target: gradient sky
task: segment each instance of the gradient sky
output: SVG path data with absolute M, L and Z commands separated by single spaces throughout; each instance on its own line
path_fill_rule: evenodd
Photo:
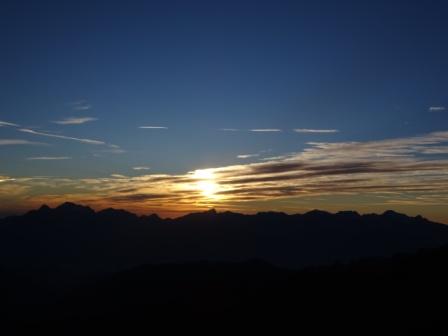
M 53 204 L 70 199 L 96 207 L 115 206 L 143 213 L 154 212 L 174 216 L 183 212 L 211 207 L 247 212 L 271 209 L 295 213 L 315 208 L 331 210 L 354 209 L 362 212 L 379 211 L 391 208 L 447 222 L 448 186 L 448 4 L 443 1 L 280 1 L 2 1 L 0 13 L 2 51 L 0 55 L 0 213 L 20 212 L 44 203 Z

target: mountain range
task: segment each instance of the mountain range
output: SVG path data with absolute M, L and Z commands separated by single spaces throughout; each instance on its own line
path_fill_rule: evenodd
M 230 212 L 217 212 L 213 209 L 205 212 L 193 213 L 174 219 L 162 219 L 156 215 L 138 216 L 125 210 L 107 209 L 96 212 L 89 207 L 67 202 L 53 209 L 44 205 L 21 216 L 12 216 L 0 220 L 0 265 L 22 269 L 45 270 L 71 274 L 113 272 L 148 263 L 187 262 L 204 260 L 238 262 L 256 259 L 265 261 L 277 266 L 296 268 L 356 260 L 368 257 L 386 256 L 415 251 L 422 248 L 436 247 L 448 243 L 448 226 L 432 222 L 420 216 L 410 217 L 390 210 L 380 214 L 369 214 L 361 215 L 353 211 L 344 211 L 333 214 L 328 212 L 315 210 L 302 214 L 289 215 L 278 212 L 261 212 L 254 215 L 248 215 Z
M 411 217 L 391 211 L 362 215 L 352 211 L 333 213 L 316 210 L 303 214 L 290 215 L 276 212 L 266 212 L 250 215 L 210 210 L 173 219 L 162 219 L 156 215 L 139 216 L 123 210 L 107 209 L 96 212 L 88 207 L 70 203 L 65 203 L 55 208 L 45 206 L 22 215 L 5 218 L 0 221 L 0 321 L 4 327 L 21 334 L 40 333 L 60 335 L 136 334 L 159 327 L 169 330 L 199 330 L 216 333 L 243 327 L 249 332 L 272 330 L 278 333 L 289 331 L 305 334 L 328 334 L 336 331 L 355 335 L 447 335 L 445 312 L 448 252 L 448 226 L 432 222 L 420 216 Z

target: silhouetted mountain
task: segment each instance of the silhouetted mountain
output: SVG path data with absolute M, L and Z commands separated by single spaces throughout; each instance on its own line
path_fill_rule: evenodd
M 24 269 L 42 269 L 63 273 L 87 274 L 117 271 L 145 263 L 164 262 L 185 262 L 203 260 L 230 261 L 242 261 L 260 258 L 278 266 L 300 267 L 352 260 L 374 256 L 386 256 L 402 252 L 411 252 L 421 248 L 439 246 L 448 242 L 448 226 L 431 222 L 420 216 L 411 217 L 388 210 L 381 215 L 371 214 L 363 215 L 350 211 L 333 214 L 324 211 L 314 210 L 304 214 L 289 215 L 276 212 L 261 212 L 252 216 L 229 212 L 218 213 L 214 210 L 190 214 L 174 219 L 161 219 L 157 215 L 139 216 L 123 210 L 107 209 L 96 212 L 88 207 L 67 202 L 53 209 L 45 205 L 22 216 L 8 217 L 0 221 L 0 265 L 11 266 Z
M 445 266 L 448 261 L 447 248 L 422 252 L 414 256 L 398 256 L 388 259 L 374 259 L 352 262 L 370 257 L 383 257 L 448 244 L 448 226 L 431 222 L 421 216 L 411 217 L 391 211 L 380 214 L 361 215 L 350 210 L 333 214 L 317 210 L 303 214 L 289 215 L 277 212 L 266 212 L 250 215 L 227 212 L 219 213 L 214 210 L 191 214 L 174 219 L 162 219 L 156 215 L 139 216 L 123 210 L 107 209 L 96 212 L 89 208 L 71 203 L 65 203 L 53 209 L 45 205 L 22 216 L 9 217 L 0 221 L 0 294 L 3 299 L 0 309 L 0 317 L 31 329 L 52 325 L 58 333 L 72 334 L 125 333 L 130 325 L 146 328 L 149 316 L 152 324 L 176 321 L 225 324 L 238 321 L 259 330 L 264 330 L 260 322 L 275 321 L 296 331 L 339 328 L 348 319 L 358 333 L 389 334 L 380 328 L 392 320 L 394 335 L 401 335 L 400 330 L 424 330 L 427 335 L 428 323 L 442 331 L 443 317 L 436 306 L 448 301 L 448 295 L 445 287 L 448 277 Z M 313 266 L 299 272 L 293 268 Z M 339 263 L 353 261 L 346 265 Z

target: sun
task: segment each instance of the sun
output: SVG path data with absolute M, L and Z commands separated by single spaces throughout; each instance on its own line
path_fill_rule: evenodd
M 204 196 L 209 198 L 213 198 L 217 195 L 215 195 L 217 189 L 217 185 L 215 182 L 211 181 L 199 181 L 197 184 L 198 188 Z
M 193 176 L 197 181 L 195 184 L 197 189 L 201 192 L 204 197 L 209 198 L 218 199 L 217 193 L 219 186 L 216 180 L 212 169 L 201 169 L 193 171 Z

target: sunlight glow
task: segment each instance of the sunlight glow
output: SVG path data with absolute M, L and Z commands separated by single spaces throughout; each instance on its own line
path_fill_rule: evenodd
M 200 170 L 195 170 L 193 173 L 193 177 L 197 179 L 206 180 L 210 180 L 214 179 L 214 174 L 212 169 L 198 169 Z
M 196 183 L 196 188 L 201 191 L 202 195 L 207 198 L 211 198 L 215 199 L 219 197 L 215 194 L 218 190 L 218 185 L 215 178 L 214 173 L 212 169 L 201 169 L 193 171 L 193 177 L 198 180 Z

